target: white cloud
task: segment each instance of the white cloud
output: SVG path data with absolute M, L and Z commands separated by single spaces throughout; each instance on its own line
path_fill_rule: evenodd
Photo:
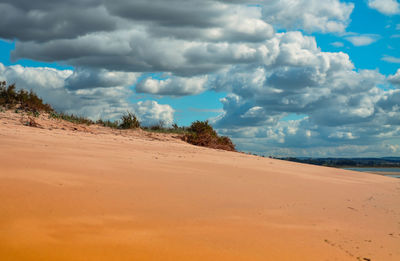
M 328 136 L 329 138 L 344 139 L 348 139 L 350 140 L 358 138 L 356 136 L 355 138 L 351 132 L 335 132 L 337 131 L 333 132 L 332 134 Z
M 259 1 L 264 8 L 263 9 L 264 19 L 271 24 L 277 24 L 277 25 L 287 29 L 304 29 L 309 32 L 315 31 L 328 32 L 344 32 L 350 21 L 350 15 L 354 7 L 354 3 L 346 3 L 334 0 L 327 0 L 323 1 L 315 0 L 302 0 L 294 1 L 290 0 L 272 1 L 264 0 L 266 1 Z
M 345 45 L 341 42 L 332 42 L 331 45 L 335 47 L 342 47 Z
M 391 63 L 400 63 L 400 58 L 395 57 L 386 55 L 384 55 L 381 59 L 381 60 Z
M 375 42 L 379 39 L 379 36 L 375 35 L 356 35 L 352 36 L 349 36 L 345 38 L 347 40 L 353 44 L 355 46 L 366 46 L 371 44 Z
M 174 111 L 171 106 L 159 104 L 155 101 L 146 100 L 148 101 L 140 101 L 133 105 L 133 110 L 136 114 L 143 125 L 146 126 L 156 125 L 160 123 L 166 125 L 171 125 L 174 121 Z
M 49 62 L 62 62 L 80 68 L 134 73 L 149 72 L 159 72 L 188 77 L 213 73 L 226 69 L 232 64 L 257 62 L 258 57 L 267 55 L 270 51 L 262 43 L 274 37 L 274 26 L 289 29 L 303 29 L 309 32 L 344 32 L 354 5 L 337 0 L 319 1 L 315 0 L 281 1 L 256 0 L 253 6 L 238 1 L 162 0 L 154 0 L 150 6 L 147 1 L 141 0 L 128 1 L 124 0 L 91 0 L 83 1 L 69 0 L 49 5 L 42 3 L 33 5 L 32 1 L 24 0 L 19 1 L 5 0 L 2 4 L 8 15 L 0 17 L 0 22 L 5 25 L 0 30 L 0 37 L 7 39 L 19 39 L 12 54 L 14 60 L 25 58 Z M 99 85 L 104 84 L 104 80 L 98 79 Z M 79 88 L 71 83 L 70 88 Z M 46 24 L 52 24 L 51 28 L 45 27 Z
M 79 68 L 74 70 L 72 74 L 66 79 L 67 88 L 76 90 L 79 89 L 94 88 L 105 87 L 128 86 L 133 85 L 137 80 L 140 75 L 139 73 L 121 72 L 115 71 L 108 71 L 104 69 L 96 70 L 91 70 Z
M 141 93 L 145 93 L 161 95 L 181 96 L 186 95 L 195 95 L 204 92 L 206 89 L 207 76 L 193 77 L 189 78 L 179 77 L 174 77 L 170 75 L 163 75 L 168 78 L 164 79 L 155 79 L 151 77 L 145 79 L 139 82 L 136 86 L 136 92 Z
M 58 89 L 64 87 L 64 80 L 69 77 L 73 74 L 73 70 L 58 70 L 53 68 L 45 67 L 25 67 L 18 65 L 6 66 L 0 63 L 0 70 L 2 77 L 9 79 L 9 83 L 15 83 L 18 85 L 23 85 L 26 89 L 34 88 L 37 86 L 49 88 L 54 89 Z
M 289 32 L 270 40 L 276 44 L 274 58 L 267 60 L 266 66 L 235 66 L 228 71 L 215 77 L 210 84 L 220 91 L 233 92 L 222 100 L 224 113 L 214 120 L 214 124 L 222 134 L 231 136 L 239 144 L 239 148 L 248 151 L 257 151 L 263 154 L 273 154 L 277 151 L 307 155 L 323 151 L 338 155 L 349 153 L 342 148 L 352 148 L 356 150 L 381 143 L 398 144 L 396 138 L 400 136 L 399 115 L 400 93 L 383 90 L 376 87 L 385 82 L 385 76 L 374 70 L 362 70 L 354 71 L 354 67 L 346 54 L 321 52 L 315 45 L 315 39 Z M 283 117 L 292 113 L 300 113 L 308 116 L 304 119 L 292 121 L 282 121 Z
M 174 111 L 169 105 L 161 105 L 154 101 L 141 101 L 137 103 L 130 103 L 127 98 L 133 95 L 133 93 L 128 86 L 109 86 L 113 82 L 114 74 L 106 74 L 103 79 L 109 85 L 101 88 L 81 88 L 74 90 L 67 88 L 72 75 L 81 75 L 83 71 L 77 72 L 70 70 L 60 70 L 44 67 L 24 67 L 19 65 L 5 66 L 0 63 L 0 80 L 16 84 L 17 89 L 33 90 L 48 103 L 53 106 L 56 110 L 77 115 L 83 115 L 96 120 L 100 118 L 107 119 L 118 119 L 124 112 L 129 111 L 135 112 L 145 125 L 155 124 L 162 120 L 165 124 L 172 124 Z M 120 74 L 116 73 L 118 79 L 114 82 L 118 85 L 122 83 L 119 79 Z M 88 78 L 79 76 L 73 80 L 82 79 L 85 83 Z M 128 79 L 127 83 L 130 83 L 132 79 Z M 78 87 L 83 85 L 77 82 Z
M 368 5 L 369 7 L 378 11 L 386 15 L 391 15 L 400 14 L 400 5 L 398 1 L 396 0 L 368 0 Z
M 394 75 L 390 75 L 388 78 L 389 82 L 391 82 L 391 83 L 396 85 L 400 85 L 400 69 L 398 69 L 396 73 Z

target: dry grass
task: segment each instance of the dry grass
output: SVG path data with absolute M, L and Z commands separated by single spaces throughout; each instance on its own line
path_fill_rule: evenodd
M 119 124 L 119 128 L 124 129 L 133 129 L 140 128 L 140 123 L 135 114 L 134 114 L 130 112 L 126 112 L 123 116 L 122 114 L 121 121 L 122 121 L 120 125 Z

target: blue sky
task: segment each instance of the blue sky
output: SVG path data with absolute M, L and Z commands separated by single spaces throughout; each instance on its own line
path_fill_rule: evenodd
M 210 120 L 219 133 L 232 137 L 240 150 L 275 156 L 375 156 L 400 155 L 399 95 L 400 75 L 400 4 L 397 0 L 319 1 L 314 0 L 272 1 L 255 0 L 253 4 L 228 3 L 216 0 L 205 3 L 197 0 L 185 1 L 180 0 L 156 1 L 150 6 L 144 0 L 124 1 L 66 1 L 62 3 L 41 0 L 34 5 L 28 1 L 15 2 L 6 0 L 0 3 L 9 15 L 0 18 L 4 25 L 0 31 L 1 78 L 16 83 L 19 88 L 33 89 L 57 109 L 94 118 L 116 118 L 126 110 L 134 111 L 147 126 L 162 121 L 168 124 L 188 125 L 195 120 Z
M 356 4 L 351 15 L 351 22 L 347 28 L 347 31 L 359 34 L 376 35 L 378 39 L 374 43 L 364 46 L 355 46 L 341 37 L 336 37 L 336 40 L 328 35 L 317 35 L 317 41 L 323 50 L 335 52 L 339 50 L 348 53 L 356 68 L 367 69 L 377 69 L 382 73 L 387 75 L 395 73 L 399 67 L 398 64 L 389 63 L 382 60 L 385 55 L 396 57 L 400 56 L 399 48 L 395 48 L 400 46 L 400 38 L 392 38 L 392 36 L 400 34 L 399 30 L 396 30 L 396 26 L 400 23 L 400 16 L 396 15 L 390 16 L 385 15 L 373 9 L 369 8 L 366 1 L 358 0 L 360 1 L 348 1 Z M 337 41 L 343 42 L 344 46 L 340 48 L 336 48 L 330 44 Z

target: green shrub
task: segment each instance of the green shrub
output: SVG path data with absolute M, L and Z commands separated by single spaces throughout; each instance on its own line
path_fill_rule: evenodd
M 229 137 L 223 136 L 220 137 L 208 122 L 209 121 L 197 121 L 192 123 L 188 130 L 190 132 L 184 135 L 183 139 L 189 143 L 194 145 L 207 147 L 231 151 L 236 151 L 235 146 Z
M 214 130 L 211 125 L 209 125 L 208 121 L 194 121 L 188 129 L 188 131 L 197 134 L 206 134 L 213 136 L 217 136 L 217 134 Z
M 133 113 L 129 112 L 128 112 L 123 115 L 122 115 L 121 119 L 121 123 L 119 126 L 119 128 L 124 129 L 131 129 L 140 128 L 140 123 L 136 116 Z

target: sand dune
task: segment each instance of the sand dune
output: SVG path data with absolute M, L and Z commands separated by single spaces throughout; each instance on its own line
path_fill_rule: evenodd
M 139 131 L 118 132 L 94 126 L 85 127 L 43 119 L 38 120 L 42 128 L 24 127 L 12 113 L 0 113 L 0 261 L 48 260 L 61 261 L 144 260 L 166 261 L 223 260 L 234 261 L 353 260 L 400 261 L 400 180 L 371 174 L 305 165 L 236 153 L 215 150 L 189 145 L 170 135 L 152 135 Z

